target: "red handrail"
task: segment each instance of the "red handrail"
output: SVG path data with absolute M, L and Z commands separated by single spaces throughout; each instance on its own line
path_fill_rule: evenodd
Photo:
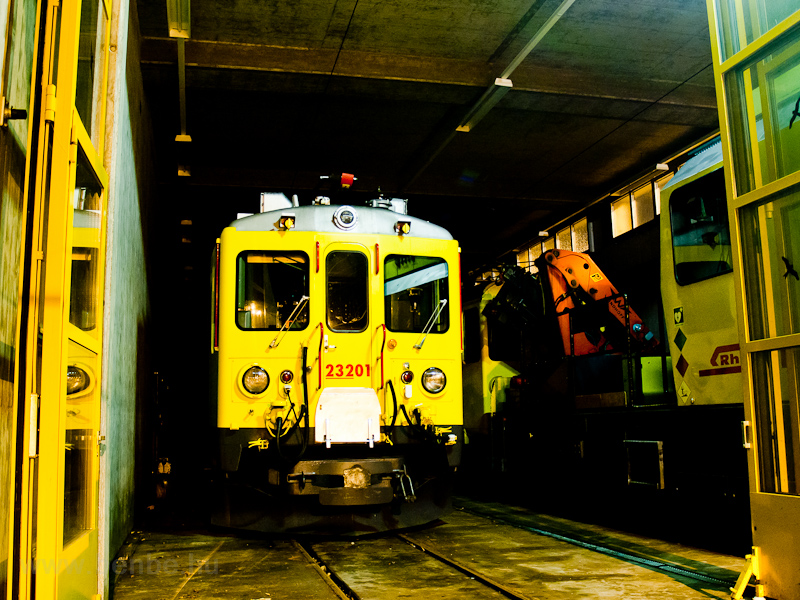
M 322 322 L 320 322 L 320 333 L 319 356 L 319 381 L 318 390 L 322 388 L 323 359 L 323 353 L 324 331 L 324 327 Z
M 379 389 L 383 389 L 385 384 L 384 373 L 384 350 L 386 342 L 386 328 L 385 324 L 381 324 L 378 328 L 383 328 L 383 341 L 380 353 L 381 369 L 381 385 Z

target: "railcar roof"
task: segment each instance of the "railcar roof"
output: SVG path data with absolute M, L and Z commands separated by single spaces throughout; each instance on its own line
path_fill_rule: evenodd
M 714 138 L 716 139 L 682 165 L 675 175 L 661 190 L 664 191 L 715 165 L 722 167 L 722 150 L 719 138 Z
M 292 231 L 320 232 L 347 235 L 361 235 L 370 234 L 391 235 L 396 234 L 395 225 L 399 220 L 410 221 L 411 229 L 405 237 L 452 240 L 453 236 L 444 228 L 419 218 L 397 213 L 387 209 L 358 206 L 349 206 L 358 216 L 357 224 L 347 230 L 341 229 L 334 224 L 334 214 L 342 205 L 314 205 L 310 206 L 291 207 L 262 213 L 235 220 L 229 226 L 239 231 L 280 231 L 279 219 L 283 216 L 291 214 L 295 215 L 295 226 Z

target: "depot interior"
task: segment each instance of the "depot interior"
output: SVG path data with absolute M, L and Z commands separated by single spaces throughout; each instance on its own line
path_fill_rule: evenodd
M 204 520 L 203 491 L 214 463 L 214 409 L 208 389 L 209 284 L 212 247 L 222 228 L 242 214 L 258 212 L 261 193 L 281 192 L 307 205 L 343 173 L 356 175 L 351 189 L 334 191 L 336 202 L 357 205 L 378 194 L 408 199 L 409 213 L 447 228 L 461 244 L 464 281 L 501 264 L 515 263 L 522 250 L 553 237 L 573 215 L 591 216 L 594 237 L 614 227 L 610 202 L 630 195 L 637 182 L 674 168 L 690 150 L 712 138 L 719 128 L 706 3 L 702 0 L 498 0 L 494 2 L 375 2 L 371 0 L 238 2 L 207 0 L 192 2 L 188 20 L 171 24 L 165 0 L 114 3 L 114 15 L 124 25 L 112 37 L 114 106 L 111 110 L 115 139 L 123 140 L 129 172 L 112 186 L 109 243 L 117 261 L 107 277 L 114 289 L 107 298 L 108 330 L 114 334 L 104 359 L 108 365 L 108 438 L 122 434 L 127 440 L 108 455 L 109 541 L 105 550 L 112 556 L 134 524 L 156 521 L 197 527 Z M 499 501 L 513 501 L 599 520 L 633 514 L 642 530 L 654 529 L 671 508 L 669 499 L 655 505 L 649 495 L 611 511 L 591 487 L 570 489 L 574 502 L 566 507 L 535 456 L 528 458 L 527 474 L 496 487 L 486 484 L 503 475 L 500 466 L 462 478 L 459 490 Z M 618 287 L 644 296 L 658 294 L 658 246 L 641 244 L 644 234 L 658 228 L 658 214 L 617 236 L 627 243 L 593 248 L 603 269 Z M 733 525 L 731 550 L 743 554 L 749 546 L 749 522 Z M 14 139 L 4 133 L 6 146 L 19 145 L 24 133 L 18 129 Z M 725 532 L 713 531 L 705 537 L 714 545 Z
M 156 454 L 143 454 L 137 503 L 143 510 L 156 502 L 150 472 L 153 460 L 168 456 L 173 467 L 169 496 L 180 494 L 180 478 L 192 481 L 213 462 L 213 447 L 198 442 L 213 419 L 205 377 L 207 335 L 210 252 L 215 238 L 240 213 L 257 212 L 261 192 L 282 192 L 306 205 L 317 195 L 333 195 L 333 202 L 357 205 L 377 194 L 408 199 L 409 213 L 447 228 L 461 244 L 464 279 L 496 265 L 516 261 L 516 251 L 555 235 L 558 223 L 601 200 L 591 218 L 598 241 L 601 228 L 612 228 L 608 197 L 646 176 L 719 130 L 706 10 L 704 2 L 577 1 L 556 19 L 561 2 L 441 3 L 378 3 L 359 1 L 321 5 L 275 2 L 267 15 L 262 4 L 194 3 L 191 9 L 191 30 L 181 67 L 178 39 L 169 37 L 166 3 L 156 0 L 138 2 L 143 96 L 140 107 L 153 125 L 145 129 L 152 154 L 152 200 L 142 223 L 151 289 L 147 333 L 151 349 L 146 398 L 157 388 L 157 414 L 142 419 L 143 438 L 159 440 Z M 603 255 L 601 266 L 619 288 L 658 290 L 658 246 L 636 243 L 641 232 L 657 227 L 657 218 L 630 232 L 625 247 L 594 248 Z M 519 494 L 547 499 L 549 484 L 534 476 L 517 484 Z M 332 194 L 325 177 L 345 172 L 356 175 L 352 188 Z M 484 488 L 481 479 L 464 482 L 467 487 Z M 175 141 L 185 131 L 191 142 Z

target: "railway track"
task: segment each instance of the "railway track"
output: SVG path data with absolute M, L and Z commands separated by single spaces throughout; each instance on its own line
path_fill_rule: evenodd
M 518 529 L 516 547 L 511 553 L 501 543 L 489 539 L 481 549 L 469 541 L 451 543 L 465 533 L 453 530 L 453 539 L 441 536 L 446 527 L 400 533 L 356 541 L 334 541 L 296 542 L 306 557 L 326 580 L 339 598 L 354 600 L 382 600 L 390 598 L 424 597 L 435 591 L 435 597 L 446 600 L 464 597 L 465 592 L 475 599 L 508 598 L 515 600 L 535 600 L 547 589 L 547 598 L 572 598 L 577 580 L 591 584 L 592 579 L 607 588 L 619 587 L 620 591 L 634 589 L 633 597 L 649 597 L 649 585 L 673 586 L 677 590 L 656 593 L 677 599 L 727 597 L 728 591 L 735 582 L 735 571 L 721 576 L 713 569 L 705 573 L 695 561 L 691 566 L 680 566 L 673 560 L 659 560 L 634 552 L 590 542 L 580 537 L 523 525 L 489 516 L 469 513 L 473 517 L 496 526 L 496 535 L 509 538 L 508 529 Z M 576 561 L 573 557 L 578 554 L 582 557 Z M 564 549 L 567 544 L 576 549 Z
M 343 600 L 360 600 L 359 596 L 334 572 L 331 570 L 315 551 L 310 543 L 293 540 L 293 546 L 298 550 L 317 572 L 326 583 L 335 596 Z
M 667 573 L 696 580 L 700 582 L 730 587 L 736 584 L 735 580 L 724 579 L 698 571 L 677 566 L 670 562 L 655 560 L 636 553 L 624 551 L 607 545 L 597 544 L 575 535 L 566 535 L 559 532 L 521 524 L 509 519 L 500 518 L 469 509 L 463 509 L 471 514 L 539 535 L 544 536 L 612 557 L 621 560 L 653 569 L 657 569 Z
M 460 561 L 430 548 L 427 548 L 403 534 L 396 534 L 396 537 L 404 541 L 411 546 L 466 575 L 472 580 L 476 581 L 490 589 L 497 591 L 505 597 L 517 600 L 532 600 L 530 596 L 518 592 L 510 588 L 503 583 L 489 576 L 474 569 Z
M 501 506 L 468 504 L 434 526 L 381 535 L 342 539 L 320 538 L 289 539 L 161 532 L 143 532 L 132 539 L 125 557 L 115 564 L 114 597 L 120 600 L 187 600 L 194 598 L 221 600 L 231 598 L 301 600 L 309 598 L 340 600 L 386 600 L 433 597 L 439 600 L 472 600 L 527 599 L 570 600 L 577 597 L 689 600 L 728 599 L 730 588 L 744 564 L 743 560 Z
M 502 582 L 479 571 L 458 560 L 448 556 L 434 549 L 425 547 L 417 541 L 403 534 L 395 534 L 384 537 L 384 541 L 403 544 L 424 556 L 428 557 L 448 567 L 473 583 L 484 588 L 484 593 L 477 594 L 472 589 L 472 597 L 482 598 L 501 597 L 517 600 L 535 600 L 535 598 L 510 588 Z M 294 544 L 326 582 L 336 596 L 344 600 L 365 600 L 376 597 L 368 593 L 363 597 L 357 593 L 337 571 L 322 558 L 315 548 L 313 543 L 295 540 Z M 458 589 L 454 596 L 463 594 L 462 590 Z M 339 542 L 347 545 L 353 542 Z M 438 592 L 442 594 L 442 587 Z

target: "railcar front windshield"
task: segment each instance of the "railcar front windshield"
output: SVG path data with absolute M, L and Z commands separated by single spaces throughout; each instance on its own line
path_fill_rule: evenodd
M 293 330 L 305 329 L 308 324 L 309 307 L 307 303 L 294 314 L 303 297 L 309 295 L 309 261 L 306 253 L 296 252 L 243 251 L 237 258 L 236 323 L 240 329 L 276 331 L 285 328 Z
M 429 333 L 445 333 L 449 327 L 449 311 L 446 306 L 442 307 L 442 301 L 449 300 L 448 285 L 448 264 L 444 259 L 437 257 L 402 255 L 389 255 L 384 262 L 384 277 L 385 315 L 387 328 L 391 331 L 402 332 L 421 333 L 434 316 Z
M 731 247 L 723 171 L 720 169 L 672 192 L 670 199 L 670 211 L 676 280 L 681 286 L 693 283 L 732 271 Z

